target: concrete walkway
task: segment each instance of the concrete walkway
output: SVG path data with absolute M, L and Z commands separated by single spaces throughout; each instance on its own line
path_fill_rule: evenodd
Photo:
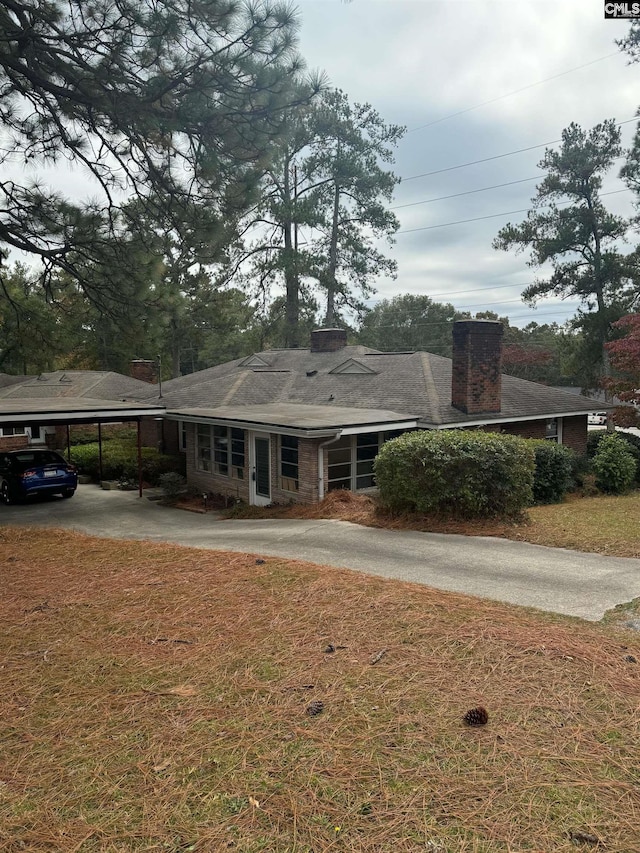
M 213 513 L 205 515 L 164 507 L 133 492 L 105 491 L 94 485 L 83 485 L 72 500 L 54 499 L 26 505 L 0 506 L 0 524 L 66 528 L 101 537 L 169 542 L 197 548 L 226 550 L 261 555 L 280 556 L 351 569 L 377 575 L 594 620 L 600 619 L 607 609 L 640 596 L 640 560 L 611 557 L 543 547 L 503 539 L 375 529 L 332 520 L 221 520 Z

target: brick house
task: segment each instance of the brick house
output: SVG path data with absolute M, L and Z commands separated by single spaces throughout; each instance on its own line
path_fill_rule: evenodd
M 373 461 L 382 443 L 405 430 L 467 428 L 497 431 L 533 438 L 545 438 L 567 445 L 580 453 L 586 450 L 587 416 L 595 404 L 588 398 L 501 374 L 502 324 L 492 321 L 465 320 L 454 323 L 454 348 L 452 360 L 425 352 L 383 353 L 360 345 L 348 346 L 344 330 L 322 328 L 313 332 L 310 349 L 269 350 L 165 382 L 162 397 L 168 421 L 176 422 L 173 434 L 168 423 L 154 425 L 162 434 L 146 434 L 151 443 L 176 443 L 186 454 L 188 484 L 199 490 L 230 495 L 259 506 L 275 502 L 316 502 L 333 489 L 367 490 L 374 487 Z

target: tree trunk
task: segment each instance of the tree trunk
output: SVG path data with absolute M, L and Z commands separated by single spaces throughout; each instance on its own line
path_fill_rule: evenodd
M 289 348 L 297 348 L 299 344 L 299 282 L 297 270 L 296 248 L 294 246 L 292 217 L 290 211 L 283 224 L 284 248 L 284 272 L 286 291 L 285 346 Z M 285 161 L 283 192 L 285 204 L 285 209 L 291 211 L 292 196 L 289 170 L 290 166 L 290 160 Z
M 340 188 L 337 178 L 334 185 L 334 193 L 330 242 L 326 283 L 327 293 L 327 308 L 325 320 L 325 326 L 331 329 L 335 324 L 335 298 L 337 286 L 336 283 L 337 259 L 339 212 Z

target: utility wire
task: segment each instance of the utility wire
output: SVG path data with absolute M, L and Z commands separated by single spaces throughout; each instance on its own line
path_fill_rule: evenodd
M 396 234 L 405 234 L 462 224 L 479 221 L 526 212 L 528 212 L 530 208 L 521 209 L 493 214 L 461 220 L 416 228 L 399 230 Z M 632 192 L 627 188 L 599 194 L 601 197 L 624 192 Z M 568 201 L 558 203 L 565 206 L 574 202 Z
M 542 174 L 529 178 L 516 180 L 487 187 L 466 191 L 445 196 L 437 197 L 410 203 L 401 204 L 388 208 L 391 210 L 395 210 L 434 202 L 487 191 L 495 189 L 532 181 L 546 176 Z
M 595 59 L 576 67 L 567 70 L 527 85 L 520 88 L 464 109 L 460 110 L 411 129 L 407 133 L 412 133 L 435 125 L 451 118 L 459 116 L 475 110 L 481 107 L 488 105 L 548 82 L 603 61 L 614 56 L 620 55 L 618 50 L 612 53 Z
M 441 292 L 443 293 L 428 294 L 430 299 L 435 296 L 440 297 L 462 295 L 489 290 L 501 289 L 519 287 L 527 287 L 533 284 L 534 282 L 521 283 L 517 283 L 492 285 L 466 290 Z M 378 300 L 376 304 L 380 304 L 380 302 L 385 300 Z
M 453 321 L 432 321 L 434 322 L 419 323 L 413 324 L 409 327 L 402 327 L 410 330 L 426 328 L 450 326 Z M 535 322 L 535 317 L 564 315 L 568 308 L 562 308 L 564 309 L 536 312 L 533 318 L 530 322 Z M 375 331 L 381 329 L 398 329 L 397 323 L 396 324 L 375 325 L 366 331 Z M 482 308 L 482 306 L 467 306 L 455 309 L 459 313 L 464 313 L 470 308 Z M 507 318 L 510 319 L 525 319 L 528 314 L 523 317 Z M 486 303 L 489 304 L 504 304 L 502 303 Z M 475 313 L 479 313 L 476 309 Z
M 409 203 L 397 205 L 389 208 L 391 210 L 395 210 L 408 207 L 420 205 L 467 195 L 474 194 L 500 188 L 541 179 L 547 177 L 547 172 L 542 174 L 528 178 L 515 180 L 482 188 L 465 191 L 445 196 L 431 198 Z M 623 154 L 613 159 L 620 160 L 625 159 Z
M 501 154 L 480 159 L 461 164 L 401 178 L 401 182 L 406 182 L 420 178 L 468 167 L 474 165 L 483 163 L 541 148 L 561 142 L 561 138 L 551 141 L 515 150 Z M 629 123 L 638 121 L 638 116 L 633 118 L 617 123 L 618 128 Z

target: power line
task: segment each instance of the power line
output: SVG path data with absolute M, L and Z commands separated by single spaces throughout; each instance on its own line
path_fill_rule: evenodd
M 511 215 L 519 213 L 528 212 L 529 208 L 521 209 L 493 214 L 461 220 L 445 223 L 438 224 L 411 229 L 405 229 L 395 232 L 398 234 L 403 234 L 412 233 L 439 228 L 479 221 Z M 602 193 L 600 197 L 625 192 L 632 192 L 627 187 L 623 189 Z M 573 203 L 568 201 L 558 203 L 565 205 Z
M 461 164 L 406 177 L 400 179 L 403 183 L 420 178 L 455 170 L 491 161 L 541 148 L 561 142 L 561 138 L 552 141 L 539 144 L 492 156 Z M 625 124 L 638 121 L 638 116 L 633 118 L 617 123 L 618 127 L 625 125 Z
M 545 83 L 590 66 L 615 56 L 619 55 L 619 50 L 615 52 L 595 59 L 576 67 L 567 70 L 527 85 L 520 88 L 472 106 L 444 116 L 427 123 L 411 129 L 407 133 L 412 133 L 432 126 L 457 116 L 462 115 L 482 107 L 496 102 Z
M 429 298 L 438 297 L 462 295 L 489 290 L 522 287 L 527 287 L 535 283 L 533 282 L 520 283 L 516 282 L 511 284 L 491 285 L 479 288 L 475 288 L 467 290 L 455 291 L 454 292 L 448 291 L 440 293 L 428 294 Z M 376 304 L 380 304 L 380 302 L 386 300 L 378 300 Z
M 487 191 L 490 190 L 532 181 L 546 176 L 542 174 L 529 178 L 516 180 L 504 183 L 498 184 L 483 188 L 476 189 L 439 197 L 394 206 L 388 209 L 393 210 L 430 203 L 434 202 Z
M 516 316 L 512 319 L 523 321 L 530 315 L 533 319 L 528 322 L 535 322 L 536 317 L 565 315 L 567 310 L 577 310 L 579 305 L 574 308 L 567 307 L 567 309 L 543 311 L 532 313 L 530 308 L 528 314 L 523 317 Z M 454 321 L 435 321 L 431 322 L 412 324 L 407 330 L 411 330 L 425 328 L 449 326 Z M 473 308 L 477 314 L 482 312 L 482 306 L 466 306 L 455 309 L 459 313 L 464 313 Z M 397 324 L 380 324 L 371 328 L 371 331 L 382 329 L 398 329 Z M 487 303 L 487 305 L 492 304 L 504 304 L 502 303 Z M 404 326 L 404 331 L 408 328 Z M 500 313 L 495 311 L 491 313 Z
M 547 173 L 543 173 L 529 178 L 515 180 L 508 182 L 497 184 L 482 188 L 465 191 L 445 196 L 431 198 L 409 203 L 396 205 L 388 209 L 395 210 L 429 203 L 487 191 L 540 179 L 546 177 Z M 625 159 L 624 154 L 613 159 L 618 160 Z

